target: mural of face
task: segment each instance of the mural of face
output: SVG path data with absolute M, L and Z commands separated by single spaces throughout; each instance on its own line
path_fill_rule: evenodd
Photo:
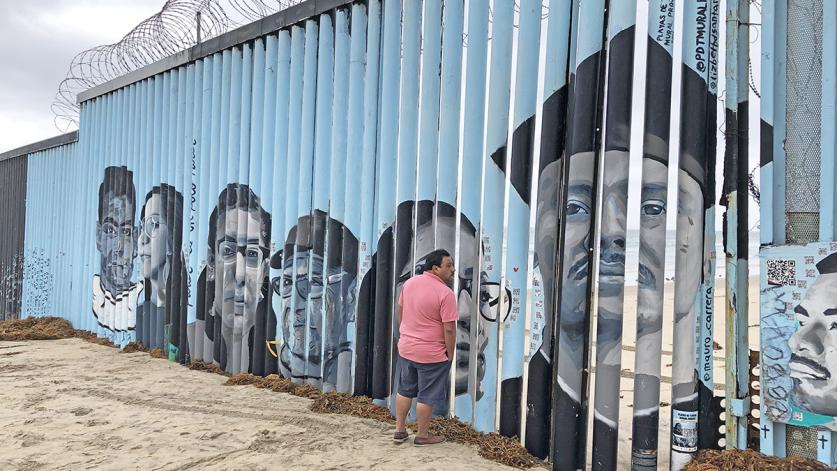
M 610 165 L 618 164 L 621 170 L 604 172 L 602 195 L 601 240 L 601 250 L 599 266 L 599 276 L 598 287 L 600 303 L 607 303 L 611 297 L 618 295 L 623 290 L 625 266 L 625 239 L 626 217 L 628 174 L 628 153 L 623 151 L 612 151 L 606 151 L 605 160 Z M 606 306 L 612 310 L 621 309 L 621 306 Z
M 133 260 L 137 253 L 137 231 L 134 225 L 134 204 L 127 196 L 116 195 L 113 191 L 106 191 L 104 195 L 103 218 L 97 223 L 97 248 L 101 255 L 101 279 L 105 288 L 112 293 L 119 293 L 129 289 L 134 285 L 131 281 L 133 269 Z
M 701 282 L 703 261 L 703 246 L 704 236 L 703 221 L 704 217 L 703 194 L 700 184 L 690 175 L 681 169 L 679 173 L 679 181 L 677 223 L 678 234 L 685 234 L 676 249 L 679 253 L 686 254 L 683 263 L 677 263 L 675 269 L 675 278 L 682 289 L 675 296 L 675 318 L 685 316 L 694 306 L 695 298 Z
M 456 327 L 455 391 L 457 395 L 468 393 L 469 361 L 472 346 L 470 334 L 472 322 L 476 322 L 477 312 L 473 312 L 473 297 L 471 289 L 476 258 L 476 246 L 477 240 L 474 233 L 461 224 L 458 232 L 460 239 L 460 251 L 458 264 L 453 260 L 459 279 L 457 298 L 459 317 Z M 435 227 L 435 240 L 433 224 L 427 224 L 417 227 L 415 241 L 415 253 L 419 274 L 424 266 L 423 258 L 437 248 L 434 241 L 454 241 L 457 230 L 454 217 L 438 217 Z M 478 400 L 483 394 L 482 382 L 485 375 L 485 352 L 488 342 L 487 329 L 493 326 L 487 326 L 488 319 L 479 322 L 476 340 L 476 367 L 475 371 L 477 388 L 476 396 Z M 410 276 L 411 268 L 408 264 L 401 267 L 395 289 L 395 299 L 399 299 L 402 286 Z M 486 286 L 486 299 L 490 288 Z
M 589 231 L 591 217 L 593 212 L 591 196 L 593 181 L 581 178 L 571 178 L 568 183 L 566 210 L 564 249 L 562 276 L 561 319 L 564 328 L 559 344 L 559 357 L 566 359 L 558 362 L 559 376 L 563 378 L 574 378 L 581 367 L 585 312 L 584 307 L 586 296 L 586 285 L 585 281 L 590 274 L 587 255 L 591 245 L 591 239 Z M 594 155 L 591 151 L 571 156 L 572 173 L 578 175 L 593 175 Z M 564 384 L 565 388 L 571 388 L 574 395 L 578 385 Z
M 704 235 L 703 222 L 704 218 L 703 193 L 699 182 L 680 167 L 678 181 L 677 238 L 675 272 L 674 314 L 675 322 L 673 334 L 674 338 L 687 339 L 695 336 L 695 302 L 703 275 L 703 249 Z M 694 355 L 675 355 L 673 361 L 672 376 L 676 395 L 681 384 L 690 389 L 695 374 Z M 680 159 L 691 159 L 684 152 Z
M 144 217 L 140 224 L 138 244 L 138 255 L 141 263 L 140 268 L 142 277 L 158 282 L 165 282 L 167 274 L 166 269 L 167 255 L 171 255 L 173 250 L 170 244 L 171 238 L 169 232 L 169 226 L 166 220 L 166 210 L 163 206 L 162 197 L 158 194 L 154 194 L 147 201 L 144 208 Z
M 283 320 L 286 332 L 290 334 L 289 340 L 291 377 L 309 382 L 321 382 L 322 344 L 322 323 L 323 301 L 327 280 L 323 277 L 324 264 L 323 257 L 305 249 L 294 254 L 294 258 L 288 257 L 284 260 L 281 293 L 284 302 Z M 306 370 L 306 334 L 307 340 L 308 367 Z M 311 315 L 310 324 L 308 320 L 309 308 Z M 294 263 L 297 269 L 294 273 Z M 315 274 L 309 278 L 309 273 Z
M 273 290 L 282 298 L 282 327 L 286 342 L 282 350 L 283 373 L 294 379 L 328 390 L 336 389 L 338 379 L 338 365 L 343 355 L 346 368 L 350 364 L 352 351 L 348 338 L 348 324 L 353 321 L 356 300 L 353 294 L 356 283 L 356 273 L 349 273 L 335 256 L 328 264 L 312 245 L 320 246 L 314 241 L 326 241 L 326 222 L 330 231 L 343 230 L 342 224 L 328 217 L 325 213 L 317 211 L 312 225 L 310 216 L 303 216 L 289 236 L 285 248 L 288 255 L 282 261 L 282 275 L 272 280 Z
M 807 291 L 803 299 L 795 309 L 796 317 L 799 327 L 789 340 L 788 345 L 791 351 L 791 358 L 789 363 L 790 373 L 794 385 L 792 395 L 794 402 L 804 409 L 817 414 L 828 416 L 837 416 L 837 273 L 821 274 Z
M 558 195 L 560 184 L 560 173 L 562 161 L 557 160 L 548 164 L 540 174 L 538 188 L 538 196 L 536 209 L 535 244 L 535 252 L 537 265 L 541 280 L 541 286 L 545 303 L 548 307 L 544 310 L 550 311 L 553 298 L 554 284 L 555 253 L 557 245 L 557 237 L 556 230 L 559 226 L 560 217 L 558 203 Z M 548 339 L 552 330 L 553 316 L 548 311 L 544 318 L 544 325 L 541 338 Z M 546 359 L 552 360 L 551 341 L 543 341 L 540 350 Z
M 640 244 L 639 253 L 638 289 L 662 293 L 664 285 L 664 270 L 667 203 L 667 177 L 668 167 L 659 161 L 645 158 L 643 162 L 643 185 L 641 189 L 640 224 L 646 237 Z M 661 312 L 662 297 L 641 296 L 640 301 L 646 303 L 651 303 L 655 305 L 639 305 L 639 315 Z
M 242 208 L 229 208 L 220 214 L 216 227 L 216 237 L 214 267 L 216 279 L 223 281 L 220 288 L 216 287 L 214 310 L 221 312 L 222 330 L 237 335 L 246 335 L 255 326 L 257 309 L 262 296 L 261 289 L 268 265 L 266 241 L 262 237 L 262 222 L 258 211 L 249 212 Z M 240 218 L 247 218 L 246 233 L 237 231 Z

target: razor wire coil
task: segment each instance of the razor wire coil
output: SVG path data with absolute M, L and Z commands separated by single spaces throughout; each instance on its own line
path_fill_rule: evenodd
M 65 78 L 61 81 L 51 108 L 55 125 L 62 133 L 78 127 L 79 108 L 75 100 L 78 93 L 153 63 L 197 44 L 199 33 L 201 41 L 216 37 L 234 28 L 259 19 L 299 3 L 303 0 L 167 0 L 159 11 L 141 22 L 115 43 L 97 46 L 80 52 L 72 60 Z

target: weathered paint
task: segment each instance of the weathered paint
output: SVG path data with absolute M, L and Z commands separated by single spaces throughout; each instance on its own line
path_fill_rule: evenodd
M 22 293 L 22 282 L 24 267 L 24 249 L 26 218 L 26 209 L 25 202 L 27 187 L 27 158 L 25 155 L 0 161 L 0 200 L 2 204 L 0 208 L 0 320 L 20 318 Z

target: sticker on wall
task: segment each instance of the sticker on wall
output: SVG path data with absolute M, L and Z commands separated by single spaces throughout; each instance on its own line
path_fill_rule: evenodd
M 837 314 L 837 243 L 813 243 L 803 246 L 766 247 L 760 251 L 761 271 L 767 275 L 761 278 L 761 296 L 762 381 L 765 392 L 762 396 L 768 416 L 773 421 L 802 426 L 824 426 L 837 431 Z
M 697 440 L 698 436 L 697 429 L 697 411 L 680 411 L 674 410 L 672 420 L 672 449 L 676 451 L 689 453 L 697 451 Z

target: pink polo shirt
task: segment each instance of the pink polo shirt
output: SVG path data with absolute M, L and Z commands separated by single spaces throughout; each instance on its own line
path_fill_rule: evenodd
M 406 281 L 402 288 L 398 303 L 402 308 L 402 317 L 399 331 L 400 335 L 398 346 L 399 353 L 403 358 L 419 363 L 435 363 L 447 360 L 443 323 L 458 320 L 456 300 L 452 290 L 437 276 L 431 272 L 427 271 Z

